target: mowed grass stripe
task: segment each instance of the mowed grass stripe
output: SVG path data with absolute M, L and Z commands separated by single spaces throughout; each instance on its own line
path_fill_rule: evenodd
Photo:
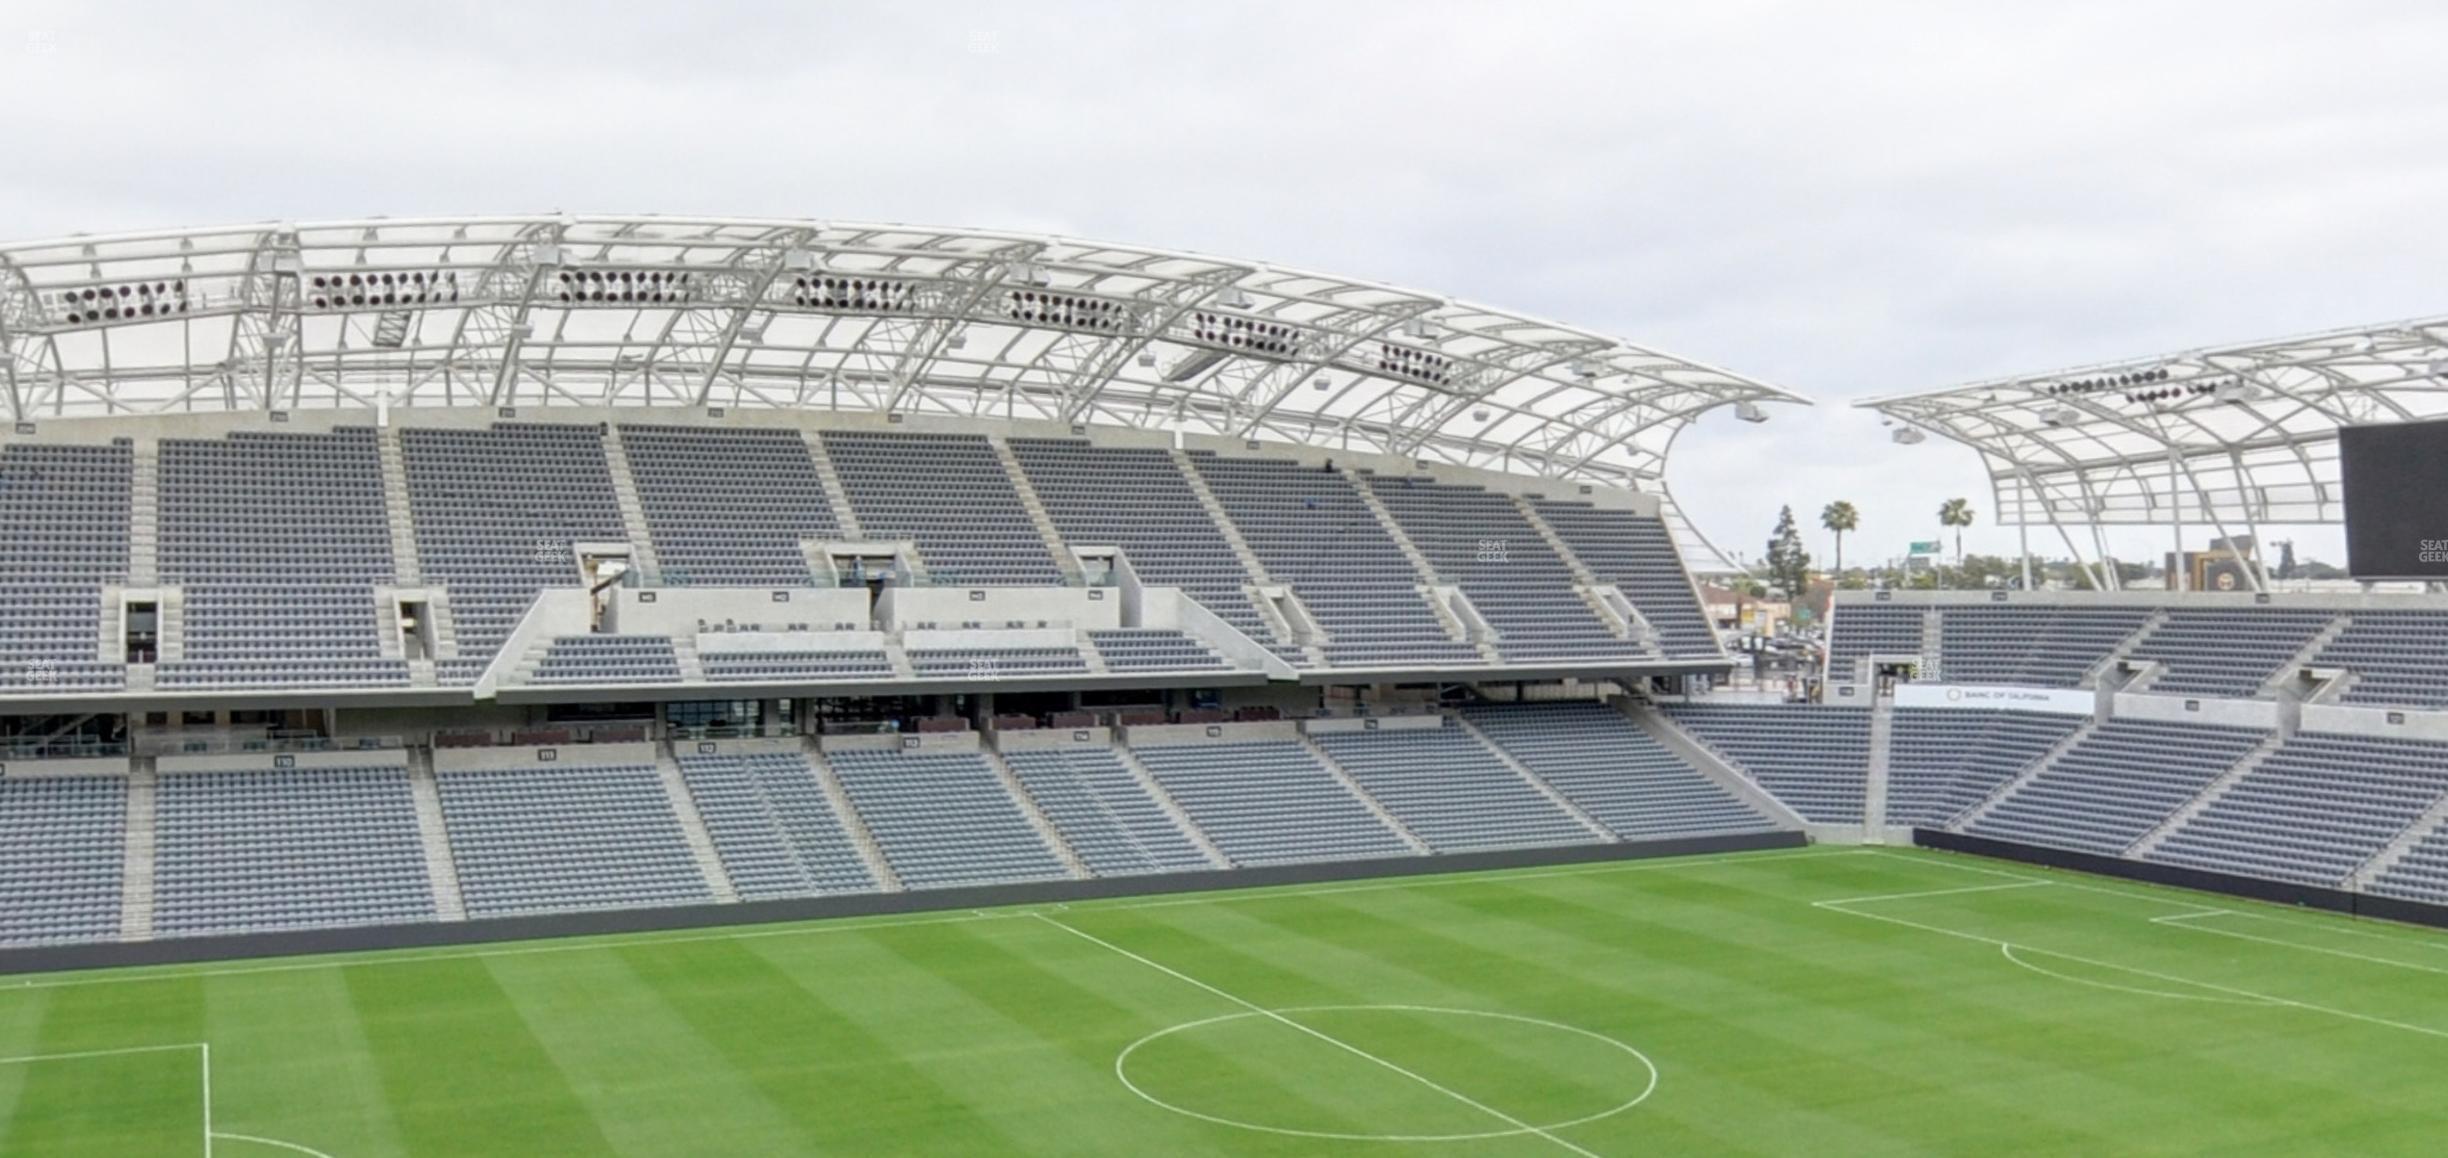
M 525 1026 L 512 999 L 502 991 L 484 961 L 433 961 L 412 968 L 350 967 L 343 973 L 409 1153 L 423 1155 L 614 1154 L 587 1107 Z
M 793 1123 L 806 1153 L 855 1153 L 882 1138 L 920 1153 L 930 1146 L 974 1148 L 978 1152 L 1013 1143 L 948 1087 L 908 1060 L 895 1042 L 875 1034 L 839 1008 L 871 990 L 834 966 L 830 941 L 802 957 L 782 963 L 760 951 L 757 942 L 697 941 L 641 946 L 619 952 L 673 1010 Z
M 628 1155 L 674 1154 L 690 1150 L 726 1154 L 788 1153 L 807 1141 L 778 1109 L 665 1001 L 664 987 L 640 976 L 620 954 L 606 953 L 545 962 L 533 957 L 493 959 L 484 963 L 528 1029 L 616 1151 Z
M 53 994 L 42 1006 L 42 1020 L 30 1054 L 52 1056 L 123 1050 L 143 1052 L 24 1063 L 14 1114 L 0 1153 L 54 1156 L 183 1155 L 203 1152 L 204 1102 L 200 1051 L 176 1046 L 204 1041 L 202 982 L 190 979 L 112 998 L 97 994 Z
M 383 1078 L 344 976 L 339 971 L 325 971 L 268 982 L 251 978 L 204 978 L 205 1038 L 215 1045 L 215 1126 L 221 1131 L 280 1139 L 346 1158 L 379 1158 L 406 1153 Z M 250 1158 L 256 1152 L 233 1146 L 236 1158 Z
M 1073 1070 L 1063 1102 L 1046 1107 L 1078 1125 L 1082 1147 L 1145 1148 L 1151 1153 L 1195 1146 L 1208 1136 L 1204 1128 L 1151 1104 L 1136 1113 L 1112 1108 L 1117 1058 L 1130 1043 L 1185 1020 L 1187 997 L 1178 983 L 1033 922 L 1010 926 L 962 926 L 880 933 L 873 938 L 912 966 L 930 972 L 1065 1052 Z M 1315 1080 L 1309 1070 L 1276 1052 L 1254 1053 L 1214 1048 L 1191 1036 L 1168 1039 L 1164 1065 L 1190 1070 L 1189 1085 L 1232 1091 L 1263 1090 L 1272 1100 L 1294 1107 L 1298 1120 L 1322 1131 L 1366 1132 L 1381 1118 L 1339 1107 L 1352 1087 L 1345 1081 Z M 1346 1055 L 1328 1059 L 1332 1074 L 1349 1077 L 1357 1061 Z
M 1437 1145 L 1355 1144 L 1257 1133 L 1195 1121 L 1140 1102 L 1113 1077 L 1113 1055 L 1165 1026 L 1244 1011 L 1224 995 L 1265 1006 L 1423 1004 L 1541 1017 L 1621 1038 L 1652 1055 L 1665 1073 L 1657 1095 L 1631 1113 L 1558 1132 L 1595 1153 L 2041 1154 L 2147 1152 L 2433 1154 L 2448 1131 L 2447 1040 L 2299 1008 L 2209 1004 L 2098 988 L 2026 971 L 1998 954 L 1998 940 L 2095 959 L 2098 979 L 2118 967 L 2448 1027 L 2448 978 L 2408 965 L 2448 956 L 2448 936 L 1938 853 L 1827 849 L 1012 909 L 966 915 L 511 946 L 447 956 L 413 953 L 0 985 L 0 1039 L 18 1053 L 211 1039 L 224 1128 L 296 1141 L 344 1158 L 700 1153 L 1555 1154 L 1536 1136 Z M 1293 1029 L 1250 1016 L 1159 1040 L 1146 1075 L 1186 1101 L 1374 1134 L 1471 1117 L 1469 1108 Z M 1446 1019 L 1316 1012 L 1317 1028 L 1512 1114 L 1576 1102 L 1600 1083 L 1554 1048 Z M 190 1059 L 185 1080 L 0 1072 L 0 1155 L 154 1152 L 108 1129 L 163 1114 L 125 1103 L 126 1093 L 197 1085 Z M 2261 940 L 2221 937 L 2150 918 L 2211 909 Z M 1039 911 L 1223 992 L 1221 996 L 1025 914 Z M 198 1130 L 193 1094 L 167 1116 Z

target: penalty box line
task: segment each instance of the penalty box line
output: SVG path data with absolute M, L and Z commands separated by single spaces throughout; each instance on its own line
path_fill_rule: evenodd
M 2188 986 L 2270 1005 L 2286 1007 L 2447 1040 L 2448 1031 L 2224 985 L 2025 944 L 2024 949 L 2089 966 L 2172 984 Z M 1813 902 L 1815 908 L 1995 947 L 2010 960 L 2017 943 L 1999 938 L 1848 907 L 1840 902 Z M 2032 878 L 2017 878 L 2032 884 L 2080 888 L 2084 886 Z M 2152 899 L 2136 894 L 2101 889 L 2093 890 L 2136 899 Z M 1952 891 L 1943 890 L 1926 895 L 1938 895 Z
M 214 1150 L 212 1095 L 211 1046 L 207 1041 L 27 1055 L 0 1058 L 0 1065 L 16 1065 L 162 1053 L 194 1051 L 198 1055 L 201 1078 L 201 1141 L 204 1158 L 212 1158 Z
M 1421 1074 L 1277 1012 L 1230 993 L 1201 980 L 1066 923 L 1035 912 L 1035 919 L 1176 979 L 1240 1007 L 1375 1064 L 1464 1105 L 1496 1119 L 1524 1133 L 1533 1134 L 1585 1158 L 1601 1158 L 1596 1153 L 1558 1135 L 1441 1084 Z

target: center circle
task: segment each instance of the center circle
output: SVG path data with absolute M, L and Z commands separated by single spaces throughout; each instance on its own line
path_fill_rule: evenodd
M 1311 1005 L 1307 1006 L 1237 1012 L 1186 1022 L 1161 1029 L 1129 1044 L 1115 1057 L 1115 1075 L 1133 1094 L 1155 1106 L 1194 1119 L 1234 1128 L 1298 1137 L 1348 1141 L 1457 1142 L 1527 1135 L 1572 1127 L 1612 1117 L 1637 1107 L 1654 1093 L 1660 1079 L 1656 1064 L 1638 1049 L 1615 1038 L 1575 1026 L 1538 1018 L 1481 1010 L 1401 1004 Z M 1482 1131 L 1430 1133 L 1375 1132 L 1365 1133 L 1305 1128 L 1204 1111 L 1150 1090 L 1151 1078 L 1145 1073 L 1134 1079 L 1133 1062 L 1137 1057 L 1143 1071 L 1149 1068 L 1142 1051 L 1169 1039 L 1245 1022 L 1293 1020 L 1304 1014 L 1356 1014 L 1389 1014 L 1416 1022 L 1426 1019 L 1477 1019 L 1477 1024 L 1505 1023 L 1538 1031 L 1543 1035 L 1569 1035 L 1576 1048 L 1605 1055 L 1620 1055 L 1643 1076 L 1640 1088 L 1619 1102 L 1592 1112 L 1546 1122 L 1533 1122 Z M 1313 1035 L 1355 1055 L 1353 1060 L 1382 1069 L 1389 1081 L 1426 1085 L 1406 1058 L 1360 1053 L 1357 1048 L 1296 1020 L 1281 1027 L 1286 1034 Z M 1439 1084 L 1439 1091 L 1458 1100 L 1475 1097 L 1471 1089 Z

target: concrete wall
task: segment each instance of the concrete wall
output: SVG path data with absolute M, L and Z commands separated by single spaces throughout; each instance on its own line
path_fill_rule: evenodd
M 2399 737 L 2411 739 L 2448 741 L 2448 712 L 2321 704 L 2301 705 L 2300 726 L 2302 730 Z
M 1294 720 L 1191 724 L 1133 725 L 1122 729 L 1124 742 L 1131 746 L 1156 746 L 1297 740 L 1300 734 Z
M 435 774 L 515 768 L 536 768 L 655 764 L 658 758 L 658 745 L 650 742 L 446 749 L 436 749 L 432 755 Z
M 828 735 L 820 738 L 820 749 L 825 752 L 861 750 L 888 750 L 938 752 L 976 752 L 982 748 L 980 735 L 973 731 L 942 733 L 909 732 L 843 735 Z
M 675 755 L 700 755 L 704 756 L 785 753 L 796 754 L 805 752 L 805 741 L 798 737 L 748 738 L 688 740 L 675 740 L 673 744 Z
M 1115 737 L 1111 729 L 1101 726 L 1082 728 L 1042 728 L 989 732 L 987 738 L 997 751 L 1019 751 L 1070 748 L 1111 748 Z
M 2172 592 L 2155 590 L 2107 592 L 2093 591 L 1897 591 L 1893 592 L 1839 591 L 1834 594 L 1836 608 L 1883 603 L 1906 606 L 1936 606 L 2003 605 L 2091 607 L 2167 607 L 2184 610 L 2264 606 L 2320 610 L 2448 610 L 2448 594 L 2398 593 L 2332 593 Z
M 1040 622 L 1085 630 L 1121 627 L 1124 601 L 1118 588 L 1075 588 L 965 587 L 889 587 L 877 598 L 876 619 L 890 629 L 908 629 L 914 624 L 932 622 L 947 630 L 973 620 L 994 629 L 1014 620 L 1031 625 Z
M 1432 730 L 1446 726 L 1446 718 L 1440 714 L 1417 714 L 1377 717 L 1308 719 L 1298 722 L 1300 730 L 1311 735 L 1369 731 Z
M 358 751 L 255 753 L 237 753 L 214 755 L 167 755 L 157 758 L 156 771 L 163 776 L 195 772 L 303 770 L 339 768 L 402 767 L 409 761 L 406 752 L 396 749 Z
M 2275 729 L 2282 724 L 2282 705 L 2277 702 L 2215 699 L 2134 693 L 2116 693 L 2113 698 L 2113 712 L 2116 717 Z
M 22 779 L 46 777 L 128 775 L 131 761 L 125 757 L 78 757 L 73 758 L 20 759 L 16 760 L 0 759 L 0 777 Z
M 620 633 L 695 637 L 701 622 L 759 624 L 778 632 L 790 623 L 806 623 L 818 630 L 831 631 L 835 623 L 869 624 L 868 592 L 863 588 L 767 588 L 667 587 L 646 589 L 617 588 L 610 592 L 606 618 L 607 629 Z

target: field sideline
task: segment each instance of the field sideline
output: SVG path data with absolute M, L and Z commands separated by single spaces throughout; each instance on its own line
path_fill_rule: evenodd
M 807 924 L 0 980 L 0 1155 L 380 1158 L 395 1155 L 1314 1154 L 2438 1153 L 2448 1124 L 2448 935 L 1942 853 L 1821 848 Z

